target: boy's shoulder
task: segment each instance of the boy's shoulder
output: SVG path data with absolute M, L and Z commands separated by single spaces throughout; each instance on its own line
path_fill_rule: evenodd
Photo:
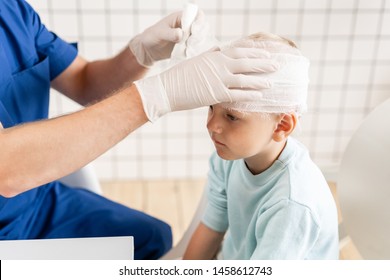
M 317 175 L 322 174 L 319 167 L 317 165 L 313 160 L 310 155 L 308 148 L 302 143 L 298 140 L 294 138 L 289 138 L 286 146 L 280 157 L 280 160 L 283 161 L 285 160 L 288 168 L 299 176 L 306 177 L 304 174 L 309 175 L 312 171 Z

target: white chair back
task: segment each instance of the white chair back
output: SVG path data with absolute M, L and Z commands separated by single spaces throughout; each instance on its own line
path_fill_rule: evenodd
M 352 239 L 356 247 L 364 259 L 390 259 L 390 99 L 380 105 L 369 114 L 356 131 L 350 141 L 343 156 L 337 181 L 340 204 L 343 218 L 343 224 L 347 233 Z

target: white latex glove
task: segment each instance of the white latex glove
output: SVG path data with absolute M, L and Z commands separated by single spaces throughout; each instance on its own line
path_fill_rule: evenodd
M 148 67 L 152 66 L 154 62 L 169 58 L 175 44 L 181 41 L 183 37 L 183 32 L 181 29 L 181 18 L 182 12 L 176 12 L 169 15 L 158 22 L 141 33 L 137 35 L 130 41 L 129 46 L 130 49 L 135 56 L 139 64 Z
M 242 101 L 249 101 L 256 100 L 262 89 L 271 87 L 270 83 L 259 75 L 250 75 L 256 73 L 271 72 L 277 70 L 278 66 L 268 59 L 269 54 L 263 50 L 254 48 L 232 48 L 222 51 L 216 50 L 207 52 L 184 61 L 161 73 L 135 82 L 135 84 L 141 96 L 145 112 L 150 121 L 153 122 L 163 115 L 169 112 L 196 108 L 223 102 Z

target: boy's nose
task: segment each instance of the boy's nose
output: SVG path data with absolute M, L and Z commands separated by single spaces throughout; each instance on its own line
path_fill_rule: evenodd
M 207 124 L 207 129 L 211 132 L 218 133 L 218 134 L 222 133 L 222 127 L 220 123 L 216 117 L 209 117 Z

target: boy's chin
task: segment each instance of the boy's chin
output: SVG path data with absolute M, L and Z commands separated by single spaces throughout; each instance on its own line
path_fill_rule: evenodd
M 218 149 L 216 151 L 219 157 L 225 160 L 235 160 L 239 159 L 239 158 L 227 153 L 222 151 Z

